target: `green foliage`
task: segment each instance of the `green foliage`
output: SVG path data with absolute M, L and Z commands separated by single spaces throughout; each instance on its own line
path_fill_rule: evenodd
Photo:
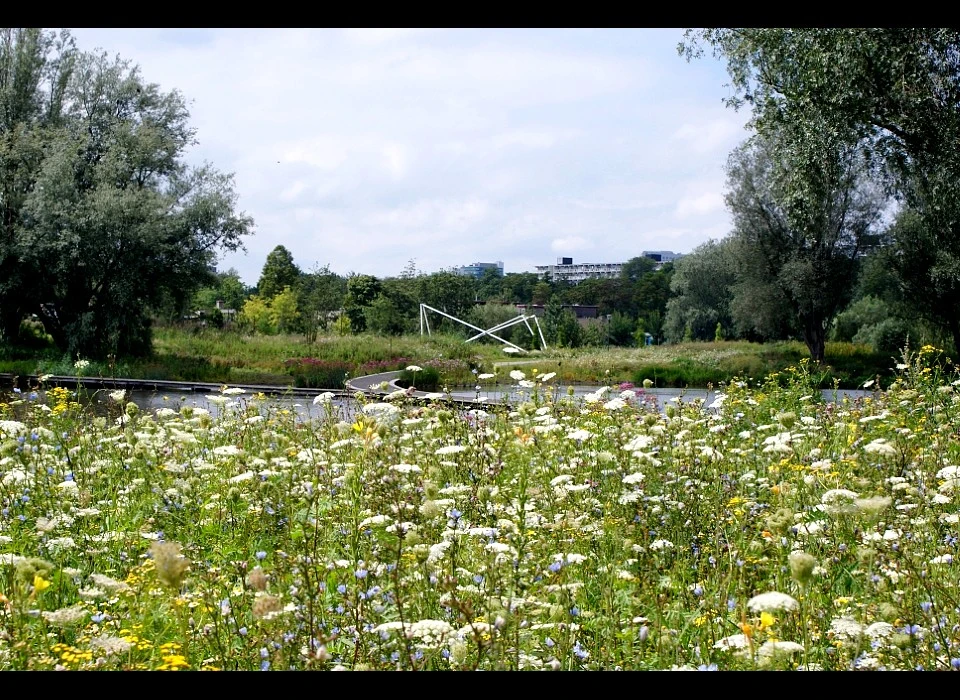
M 408 329 L 404 312 L 392 297 L 381 293 L 371 304 L 364 309 L 364 315 L 367 329 L 374 333 L 386 335 L 400 335 Z
M 0 145 L 3 151 L 0 186 L 0 333 L 14 341 L 22 318 L 35 313 L 60 349 L 92 358 L 149 352 L 151 335 L 150 312 L 169 304 L 183 309 L 196 289 L 207 282 L 218 249 L 236 250 L 252 228 L 252 219 L 237 213 L 232 178 L 208 167 L 188 168 L 182 157 L 194 139 L 184 98 L 177 92 L 165 93 L 142 78 L 138 69 L 119 59 L 78 52 L 66 31 L 57 37 L 46 31 L 5 29 L 0 44 L 0 64 L 7 73 L 0 83 Z
M 270 335 L 277 333 L 273 317 L 271 313 L 269 303 L 257 295 L 252 295 L 244 304 L 238 316 L 238 325 L 245 331 Z
M 257 287 L 258 296 L 269 301 L 289 287 L 295 288 L 302 273 L 298 266 L 294 263 L 292 253 L 282 245 L 278 245 L 268 254 Z
M 213 284 L 200 288 L 194 295 L 191 305 L 192 310 L 202 310 L 211 314 L 216 308 L 217 301 L 221 301 L 224 308 L 231 309 L 239 311 L 249 294 L 249 289 L 242 282 L 237 271 L 232 268 L 226 272 L 214 274 L 215 280 Z
M 475 305 L 466 316 L 465 320 L 480 328 L 489 329 L 517 317 L 519 312 L 515 305 L 491 303 Z M 522 323 L 493 332 L 498 336 L 508 341 L 524 346 L 530 337 L 530 333 Z M 499 341 L 484 336 L 473 343 L 500 345 Z
M 727 204 L 733 214 L 737 273 L 732 310 L 738 326 L 769 333 L 771 319 L 789 323 L 803 338 L 815 362 L 823 362 L 827 328 L 836 314 L 850 301 L 856 280 L 857 264 L 865 239 L 879 220 L 882 199 L 866 176 L 866 165 L 857 152 L 831 136 L 811 115 L 808 122 L 786 125 L 776 133 L 758 135 L 733 152 L 729 160 Z
M 854 340 L 861 330 L 876 326 L 886 320 L 890 315 L 889 307 L 881 300 L 872 296 L 866 296 L 854 302 L 845 310 L 837 316 L 831 335 L 833 340 L 852 342 L 863 342 Z
M 636 282 L 645 275 L 656 270 L 657 262 L 651 258 L 639 256 L 630 259 L 621 266 L 621 277 L 631 282 Z
M 219 308 L 214 308 L 212 312 L 208 315 L 210 326 L 216 329 L 223 329 L 224 325 L 224 317 L 222 312 Z
M 381 293 L 382 287 L 380 280 L 373 276 L 367 275 L 354 275 L 347 278 L 347 293 L 344 301 L 345 313 L 349 319 L 351 331 L 355 333 L 362 333 L 367 329 L 365 311 Z
M 563 348 L 577 348 L 583 343 L 583 330 L 574 313 L 551 301 L 545 308 L 543 320 L 543 328 L 548 344 Z
M 298 307 L 302 315 L 301 324 L 311 338 L 315 338 L 318 332 L 326 329 L 331 316 L 342 308 L 347 289 L 346 279 L 330 271 L 330 266 L 326 265 L 300 276 L 297 286 Z
M 635 343 L 634 334 L 635 329 L 638 327 L 635 321 L 625 314 L 618 312 L 614 312 L 611 316 L 606 329 L 610 344 L 623 347 L 629 347 Z
M 532 290 L 531 303 L 535 305 L 546 305 L 550 300 L 553 293 L 552 287 L 548 282 L 542 281 L 543 282 L 538 282 Z
M 347 378 L 354 368 L 350 363 L 339 361 L 322 360 L 314 358 L 290 359 L 284 363 L 293 379 L 294 386 L 327 389 L 340 389 L 344 387 Z
M 52 347 L 54 344 L 53 338 L 46 332 L 42 323 L 34 319 L 25 319 L 21 322 L 17 339 L 17 344 L 26 349 L 37 351 Z
M 533 303 L 534 291 L 538 283 L 538 276 L 534 273 L 508 273 L 503 276 L 501 283 L 501 293 L 497 300 L 506 303 Z M 485 298 L 490 301 L 490 296 Z
M 690 330 L 690 339 L 705 340 L 714 339 L 715 328 L 718 323 L 727 328 L 732 327 L 731 304 L 733 286 L 736 280 L 736 259 L 731 238 L 719 242 L 709 241 L 674 263 L 674 273 L 669 286 L 673 295 L 667 302 L 664 324 L 664 334 L 668 342 L 678 342 L 685 338 L 688 326 Z
M 642 386 L 645 380 L 651 380 L 655 388 L 670 387 L 703 387 L 709 384 L 717 385 L 730 375 L 726 372 L 719 369 L 703 367 L 696 367 L 688 364 L 679 363 L 675 364 L 652 364 L 646 365 L 641 369 L 635 371 L 632 377 L 632 383 L 638 386 Z
M 397 381 L 397 385 L 405 388 L 413 386 L 417 390 L 430 392 L 438 390 L 441 386 L 441 376 L 440 372 L 437 368 L 429 366 L 424 366 L 418 371 L 402 370 Z
M 861 327 L 851 341 L 858 344 L 867 344 L 873 347 L 875 351 L 889 355 L 894 356 L 906 347 L 917 345 L 918 337 L 914 328 L 905 320 L 893 317 L 887 317 L 874 324 Z
M 369 275 L 353 275 L 347 279 L 347 293 L 349 302 L 361 307 L 371 304 L 380 293 L 382 288 L 380 280 L 373 276 Z
M 583 327 L 581 344 L 586 347 L 602 347 L 610 345 L 610 339 L 607 330 L 607 323 L 600 321 L 595 321 L 587 324 Z
M 458 318 L 463 318 L 473 309 L 475 297 L 475 282 L 472 278 L 448 272 L 439 272 L 429 275 L 423 275 L 416 278 L 413 292 L 410 296 L 411 312 L 422 302 Z M 431 325 L 439 330 L 445 328 L 459 332 L 463 327 L 449 320 L 437 318 Z
M 271 325 L 278 333 L 287 333 L 296 332 L 301 329 L 301 319 L 298 309 L 297 294 L 287 285 L 283 290 L 269 301 L 269 310 Z
M 858 150 L 905 206 L 900 219 L 891 234 L 897 251 L 891 260 L 906 294 L 909 305 L 952 336 L 955 348 L 960 348 L 960 161 L 955 145 L 960 139 L 960 31 L 955 28 L 875 28 L 859 29 L 715 28 L 688 32 L 687 41 L 678 48 L 689 57 L 699 56 L 705 43 L 726 60 L 734 93 L 728 102 L 733 106 L 750 105 L 753 112 L 752 126 L 760 133 L 769 135 L 785 128 L 817 131 Z

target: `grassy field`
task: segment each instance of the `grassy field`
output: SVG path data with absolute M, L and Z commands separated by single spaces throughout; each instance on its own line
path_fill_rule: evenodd
M 655 386 L 698 387 L 714 386 L 738 376 L 759 380 L 796 364 L 809 353 L 800 342 L 784 342 L 765 345 L 743 342 L 690 343 L 640 348 L 586 348 L 507 355 L 498 344 L 463 343 L 461 338 L 449 336 L 322 336 L 315 342 L 308 342 L 301 336 L 260 336 L 210 330 L 196 331 L 174 328 L 157 328 L 152 358 L 121 361 L 114 365 L 94 362 L 84 370 L 86 375 L 246 384 L 292 385 L 331 388 L 342 386 L 344 377 L 400 369 L 410 364 L 435 366 L 441 386 L 469 386 L 476 382 L 474 374 L 495 373 L 505 379 L 510 370 L 533 360 L 545 371 L 557 372 L 558 381 L 582 383 L 630 382 L 639 386 L 647 379 Z M 869 347 L 847 343 L 827 343 L 826 364 L 815 377 L 821 387 L 855 388 L 878 376 L 888 380 L 898 359 L 872 352 Z M 75 374 L 74 358 L 62 358 L 50 351 L 17 354 L 10 351 L 0 355 L 0 371 L 22 374 Z
M 772 373 L 781 372 L 809 357 L 806 347 L 798 342 L 760 344 L 737 341 L 687 343 L 639 348 L 618 348 L 557 352 L 548 358 L 538 359 L 537 364 L 542 370 L 556 372 L 560 382 L 604 383 L 609 381 L 630 382 L 640 387 L 648 379 L 655 387 L 705 387 L 709 384 L 716 386 L 737 376 L 760 382 Z M 828 343 L 826 349 L 826 366 L 817 372 L 814 379 L 821 388 L 832 387 L 835 380 L 841 388 L 856 388 L 875 377 L 890 378 L 899 359 L 875 353 L 867 346 L 844 343 Z M 521 368 L 524 360 L 516 357 L 496 362 L 499 371 Z
M 196 405 L 144 414 L 117 392 L 110 416 L 96 418 L 66 389 L 10 397 L 0 404 L 0 670 L 576 669 L 960 669 L 960 606 L 957 595 L 960 377 L 942 374 L 937 350 L 926 347 L 900 364 L 897 382 L 865 399 L 825 404 L 803 364 L 755 387 L 733 383 L 712 403 L 676 401 L 661 411 L 643 391 L 606 387 L 583 400 L 551 399 L 549 365 L 524 365 L 514 377 L 529 393 L 512 411 L 459 409 L 443 404 L 359 403 L 351 417 L 319 395 L 308 420 L 256 396 L 229 389 L 207 399 L 221 408 L 218 419 Z

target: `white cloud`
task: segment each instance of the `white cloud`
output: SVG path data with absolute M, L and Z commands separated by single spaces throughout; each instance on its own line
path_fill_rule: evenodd
M 166 89 L 179 88 L 188 99 L 199 143 L 187 153 L 192 164 L 206 161 L 235 176 L 240 208 L 255 219 L 258 233 L 246 241 L 247 253 L 224 255 L 220 267 L 236 267 L 248 283 L 256 283 L 269 250 L 282 243 L 303 269 L 328 262 L 339 273 L 398 274 L 411 256 L 425 272 L 479 261 L 503 260 L 508 273 L 529 270 L 562 254 L 589 251 L 599 262 L 625 260 L 649 248 L 686 252 L 729 224 L 721 195 L 726 152 L 744 135 L 740 129 L 747 116 L 723 108 L 727 75 L 718 61 L 683 62 L 674 50 L 683 32 L 669 29 L 611 30 L 230 29 L 226 30 L 82 29 L 74 31 L 81 49 L 103 48 L 141 65 L 142 76 Z
M 293 143 L 285 148 L 281 160 L 287 163 L 303 163 L 322 170 L 334 170 L 344 164 L 350 152 L 345 142 L 329 137 L 315 137 L 309 139 Z
M 387 144 L 382 148 L 383 160 L 384 166 L 389 174 L 396 178 L 402 177 L 406 173 L 408 165 L 409 157 L 408 149 L 401 144 Z
M 746 136 L 739 120 L 729 118 L 712 120 L 697 124 L 685 123 L 672 134 L 671 139 L 678 142 L 692 153 L 697 154 L 704 154 L 719 151 L 727 152 Z
M 279 196 L 282 201 L 293 201 L 307 188 L 303 181 L 298 180 L 281 192 Z
M 593 249 L 593 244 L 589 241 L 579 236 L 569 236 L 567 237 L 554 239 L 551 243 L 551 250 L 556 253 L 570 253 L 585 250 Z
M 691 196 L 682 197 L 677 204 L 675 211 L 676 216 L 681 219 L 685 219 L 694 216 L 701 216 L 716 213 L 714 212 L 722 211 L 725 205 L 722 193 L 718 191 L 713 191 Z
M 342 33 L 349 41 L 364 45 L 378 44 L 411 38 L 432 31 L 427 29 L 403 28 L 351 28 L 349 29 L 343 29 Z

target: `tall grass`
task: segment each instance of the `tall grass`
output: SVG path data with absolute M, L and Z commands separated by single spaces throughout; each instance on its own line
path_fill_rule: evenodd
M 153 356 L 145 359 L 121 360 L 114 365 L 93 362 L 85 371 L 88 375 L 228 383 L 317 385 L 296 370 L 300 362 L 342 363 L 351 376 L 405 368 L 409 364 L 439 363 L 440 385 L 465 386 L 473 385 L 472 371 L 504 373 L 536 360 L 545 371 L 556 371 L 562 382 L 596 383 L 652 380 L 656 386 L 703 387 L 742 376 L 758 381 L 773 372 L 782 372 L 808 355 L 804 345 L 797 342 L 762 344 L 734 341 L 631 348 L 553 349 L 509 356 L 498 345 L 487 343 L 464 343 L 461 337 L 448 335 L 387 337 L 368 334 L 353 336 L 328 335 L 311 342 L 300 336 L 265 336 L 210 329 L 196 330 L 162 326 L 155 331 Z M 817 376 L 822 387 L 856 388 L 873 377 L 890 378 L 895 359 L 870 350 L 868 346 L 845 343 L 827 343 L 826 365 Z M 0 358 L 0 371 L 73 375 L 75 358 L 59 357 L 49 351 L 38 354 L 35 366 L 21 351 Z
M 960 607 L 957 600 L 960 384 L 955 368 L 946 374 L 937 349 L 928 347 L 900 359 L 897 378 L 865 399 L 824 403 L 806 362 L 750 385 L 741 379 L 722 387 L 712 405 L 680 399 L 659 411 L 639 389 L 609 388 L 578 401 L 555 393 L 556 377 L 527 365 L 525 395 L 510 409 L 377 402 L 337 405 L 320 393 L 306 419 L 265 398 L 230 389 L 202 400 L 219 406 L 216 418 L 198 401 L 146 414 L 115 392 L 106 417 L 91 415 L 68 389 L 18 394 L 0 400 L 0 670 L 308 670 L 882 669 L 960 670 Z

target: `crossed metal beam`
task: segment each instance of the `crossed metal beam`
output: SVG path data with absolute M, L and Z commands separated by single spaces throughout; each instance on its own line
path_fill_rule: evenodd
M 432 311 L 479 332 L 466 340 L 466 344 L 486 335 L 520 351 L 526 353 L 526 350 L 502 338 L 494 333 L 522 322 L 535 339 L 539 334 L 542 349 L 546 351 L 547 345 L 537 317 L 533 315 L 520 314 L 516 317 L 485 330 L 481 328 L 421 302 L 420 307 L 420 322 L 421 336 L 425 330 L 428 335 L 432 335 L 428 320 L 427 311 Z M 536 335 L 528 320 L 533 320 L 537 330 Z

